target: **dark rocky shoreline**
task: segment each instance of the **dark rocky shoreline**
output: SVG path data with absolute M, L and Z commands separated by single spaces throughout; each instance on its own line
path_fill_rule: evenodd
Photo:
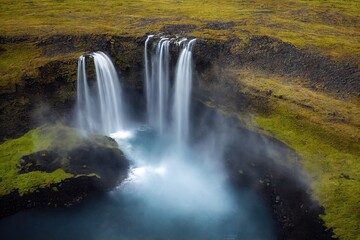
M 193 111 L 193 115 L 200 116 L 205 113 L 211 116 L 210 119 L 214 119 L 219 126 L 226 126 L 228 135 L 227 141 L 225 144 L 227 150 L 224 157 L 225 167 L 228 173 L 230 183 L 237 189 L 251 189 L 257 193 L 271 212 L 273 220 L 275 224 L 275 228 L 278 239 L 291 240 L 327 240 L 334 239 L 332 230 L 326 228 L 324 222 L 319 216 L 324 213 L 324 209 L 318 202 L 313 199 L 309 179 L 303 171 L 300 165 L 301 159 L 293 149 L 281 142 L 277 140 L 249 130 L 245 129 L 237 119 L 224 115 L 219 111 L 214 108 L 207 108 L 203 103 L 198 103 Z M 203 125 L 214 125 L 212 121 L 204 123 L 194 121 L 195 128 L 199 128 Z M 206 134 L 206 131 L 198 135 Z

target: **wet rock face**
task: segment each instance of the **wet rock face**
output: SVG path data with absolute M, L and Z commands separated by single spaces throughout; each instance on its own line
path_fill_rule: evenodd
M 229 149 L 226 161 L 227 168 L 232 182 L 241 189 L 248 187 L 255 190 L 262 198 L 272 213 L 275 225 L 275 229 L 280 239 L 302 240 L 305 239 L 332 239 L 333 232 L 325 228 L 323 220 L 318 216 L 324 213 L 324 209 L 313 201 L 311 194 L 307 192 L 309 187 L 306 183 L 301 181 L 301 178 L 305 179 L 298 167 L 294 166 L 285 166 L 278 163 L 290 161 L 285 157 L 290 154 L 296 157 L 296 153 L 280 142 L 274 140 L 263 138 L 259 135 L 243 129 L 238 129 L 239 136 L 243 136 L 244 140 L 237 137 L 236 140 Z M 258 149 L 266 147 L 273 150 L 278 159 L 270 157 L 265 150 Z M 253 148 L 254 142 L 258 144 L 258 148 Z
M 100 191 L 101 190 L 110 190 L 118 185 L 121 181 L 125 179 L 127 175 L 127 171 L 129 167 L 129 163 L 125 159 L 124 155 L 120 150 L 94 146 L 82 147 L 84 148 L 75 149 L 70 152 L 68 156 L 69 161 L 68 165 L 64 167 L 65 171 L 74 174 L 89 174 L 93 173 L 100 177 L 101 181 L 98 187 Z

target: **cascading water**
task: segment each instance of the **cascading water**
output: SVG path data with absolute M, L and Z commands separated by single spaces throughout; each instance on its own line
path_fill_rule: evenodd
M 157 45 L 155 54 L 152 56 L 151 63 L 152 67 L 151 70 L 151 74 L 148 67 L 147 48 L 149 37 L 145 44 L 146 48 L 145 51 L 146 55 L 145 64 L 147 65 L 146 74 L 146 93 L 148 118 L 149 124 L 153 127 L 162 135 L 167 127 L 167 119 L 169 108 L 169 91 L 170 87 L 169 72 L 169 46 L 170 40 L 166 38 L 162 38 Z
M 78 61 L 77 92 L 77 111 L 78 123 L 81 130 L 92 133 L 99 133 L 107 135 L 114 132 L 118 131 L 123 128 L 123 115 L 121 93 L 119 79 L 114 66 L 109 57 L 104 52 L 95 52 L 85 56 L 81 56 Z M 95 81 L 90 81 L 86 73 L 86 60 L 88 57 L 92 57 L 94 62 L 96 77 Z
M 150 40 L 155 35 L 149 35 L 146 40 L 145 42 L 144 53 L 144 57 L 145 75 L 145 83 L 146 97 L 147 115 L 148 116 L 150 116 L 151 108 L 152 91 L 151 90 L 151 74 L 150 69 L 151 71 L 151 66 L 149 66 L 150 62 L 148 56 L 148 43 Z
M 173 115 L 174 127 L 176 138 L 179 143 L 183 143 L 188 140 L 189 128 L 190 100 L 191 96 L 192 80 L 192 49 L 194 42 L 195 44 L 196 39 L 192 39 L 186 44 L 182 50 L 177 63 L 175 80 L 174 97 Z
M 195 42 L 195 38 L 185 43 L 188 39 L 183 39 L 176 43 L 182 49 L 178 59 L 174 81 L 170 81 L 169 58 L 169 48 L 170 40 L 166 38 L 161 38 L 151 59 L 151 69 L 148 57 L 148 44 L 153 35 L 149 35 L 145 42 L 145 80 L 148 120 L 149 124 L 152 126 L 162 135 L 167 127 L 171 126 L 174 130 L 174 133 L 178 143 L 187 141 L 189 133 L 189 123 L 190 103 L 192 79 L 192 48 Z M 170 82 L 175 82 L 172 89 L 170 85 Z M 170 107 L 168 103 L 173 103 Z

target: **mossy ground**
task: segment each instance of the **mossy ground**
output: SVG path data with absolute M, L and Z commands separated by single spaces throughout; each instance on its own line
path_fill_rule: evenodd
M 20 195 L 36 190 L 37 188 L 46 187 L 52 183 L 56 183 L 62 180 L 74 176 L 71 174 L 65 173 L 61 168 L 51 173 L 36 171 L 23 174 L 18 173 L 19 169 L 17 167 L 18 162 L 22 156 L 38 151 L 49 148 L 52 141 L 52 137 L 54 129 L 44 127 L 32 130 L 20 138 L 6 141 L 0 145 L 0 174 L 1 178 L 0 185 L 0 196 L 8 194 L 13 191 L 18 190 Z
M 71 150 L 81 146 L 86 143 L 84 139 L 77 134 L 75 130 L 59 124 L 52 126 L 44 126 L 30 131 L 23 136 L 19 138 L 6 141 L 0 145 L 0 196 L 5 195 L 17 190 L 21 195 L 27 192 L 35 191 L 36 189 L 46 187 L 53 183 L 57 183 L 67 178 L 75 177 L 80 175 L 75 176 L 66 172 L 60 168 L 50 173 L 39 171 L 35 171 L 19 174 L 19 169 L 17 166 L 21 157 L 41 150 L 53 150 L 59 153 L 71 151 Z M 93 136 L 90 138 L 99 146 L 110 148 L 118 148 L 117 144 L 113 141 L 109 141 L 103 137 L 99 136 Z M 90 173 L 89 176 L 94 175 Z
M 237 77 L 237 89 L 244 94 L 266 95 L 269 99 L 268 104 L 269 111 L 261 112 L 255 112 L 254 123 L 263 133 L 270 135 L 282 141 L 295 149 L 302 158 L 302 164 L 308 172 L 315 193 L 315 197 L 325 208 L 325 215 L 322 216 L 328 228 L 333 228 L 335 235 L 341 239 L 357 239 L 360 235 L 360 206 L 359 202 L 360 196 L 360 147 L 359 143 L 360 137 L 360 106 L 350 101 L 337 100 L 329 96 L 304 87 L 304 82 L 299 79 L 282 76 L 270 75 L 254 69 L 243 69 L 241 70 L 231 70 Z
M 12 43 L 2 44 L 1 47 L 5 50 L 0 52 L 0 90 L 6 91 L 13 92 L 16 84 L 22 84 L 21 79 L 25 75 L 34 79 L 36 79 L 39 74 L 38 68 L 50 62 L 59 60 L 64 61 L 71 60 L 75 59 L 80 56 L 84 52 L 63 53 L 53 56 L 46 56 L 42 55 L 43 48 L 37 47 L 34 42 L 22 42 L 20 43 Z M 52 80 L 51 76 L 49 76 L 48 81 Z M 76 66 L 71 66 L 75 69 Z M 74 70 L 70 71 L 74 73 Z M 65 73 L 65 69 L 63 72 Z

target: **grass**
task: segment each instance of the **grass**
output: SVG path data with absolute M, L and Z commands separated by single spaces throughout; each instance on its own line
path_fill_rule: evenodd
M 26 76 L 36 80 L 39 74 L 38 68 L 50 62 L 59 60 L 65 62 L 69 60 L 73 60 L 78 58 L 83 52 L 60 53 L 60 54 L 52 56 L 46 56 L 42 55 L 43 49 L 36 46 L 34 42 L 21 42 L 23 43 L 4 44 L 0 45 L 5 51 L 0 51 L 0 92 L 15 92 L 15 84 L 23 84 L 22 77 Z M 63 69 L 62 73 L 66 75 L 66 71 L 73 76 L 76 70 L 76 65 L 71 65 L 69 70 Z M 42 83 L 46 83 L 46 81 L 54 81 L 53 76 L 50 75 L 46 80 L 42 79 Z
M 223 0 L 199 1 L 181 0 L 155 1 L 143 0 L 135 1 L 97 0 L 44 0 L 22 1 L 0 0 L 0 31 L 2 35 L 13 36 L 25 35 L 46 36 L 57 34 L 70 34 L 74 35 L 88 33 L 116 34 L 126 36 L 143 36 L 150 32 L 157 32 L 166 24 L 193 24 L 198 27 L 192 34 L 198 37 L 225 39 L 232 37 L 243 37 L 249 35 L 269 35 L 292 43 L 302 48 L 308 48 L 339 59 L 353 59 L 359 63 L 360 55 L 360 35 L 358 31 L 360 24 L 360 2 L 356 1 L 336 0 L 323 1 L 319 0 L 308 1 L 304 0 L 285 0 L 280 2 L 273 0 L 249 0 L 239 1 Z M 206 29 L 206 22 L 219 21 L 223 22 L 234 21 L 237 25 L 225 30 L 214 30 Z
M 232 70 L 237 76 L 237 89 L 244 94 L 252 94 L 263 95 L 271 91 L 268 104 L 269 111 L 255 113 L 255 123 L 261 131 L 282 141 L 290 146 L 302 157 L 302 164 L 309 173 L 312 181 L 312 187 L 315 191 L 315 196 L 325 208 L 325 215 L 322 216 L 328 228 L 333 228 L 336 238 L 347 240 L 357 239 L 360 234 L 360 206 L 359 202 L 360 196 L 360 149 L 359 145 L 360 133 L 360 106 L 349 101 L 340 101 L 321 93 L 315 92 L 302 86 L 304 81 L 299 79 L 266 74 L 253 69 L 243 69 L 241 70 Z
M 33 43 L 20 43 L 16 44 L 4 44 L 0 46 L 6 50 L 0 53 L 0 86 L 5 87 L 11 83 L 19 83 L 21 76 L 24 72 L 34 72 L 36 63 L 35 65 L 34 60 L 40 56 L 40 50 L 36 48 Z

